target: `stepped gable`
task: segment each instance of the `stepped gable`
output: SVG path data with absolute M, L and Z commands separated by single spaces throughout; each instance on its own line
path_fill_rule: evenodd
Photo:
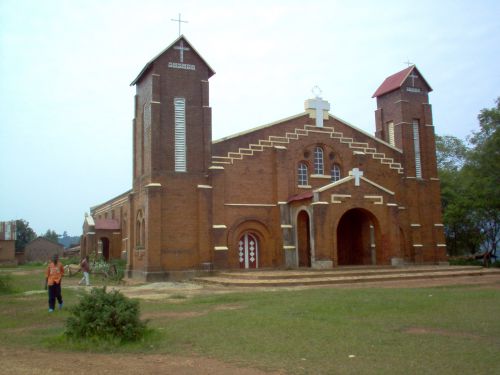
M 391 157 L 387 156 L 385 152 L 379 150 L 380 146 L 387 147 L 401 154 L 400 150 L 391 146 L 385 142 L 372 136 L 333 116 L 329 115 L 329 119 L 342 124 L 351 129 L 353 134 L 360 133 L 365 138 L 369 138 L 370 142 L 358 142 L 352 137 L 345 136 L 343 132 L 336 131 L 334 127 L 318 127 L 306 124 L 308 117 L 307 112 L 280 121 L 253 129 L 247 132 L 241 133 L 218 140 L 213 142 L 213 149 L 212 164 L 218 166 L 230 165 L 243 158 L 253 156 L 254 154 L 276 146 L 284 146 L 303 137 L 307 137 L 311 133 L 323 133 L 330 138 L 336 140 L 341 144 L 345 144 L 351 149 L 353 153 L 361 153 L 369 155 L 375 160 L 377 160 L 382 164 L 387 165 L 389 169 L 397 171 L 398 174 L 403 174 L 403 167 Z

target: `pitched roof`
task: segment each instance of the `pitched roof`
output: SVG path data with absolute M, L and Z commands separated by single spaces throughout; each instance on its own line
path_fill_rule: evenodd
M 182 39 L 187 43 L 193 52 L 195 52 L 198 57 L 207 65 L 209 72 L 209 78 L 216 73 L 210 66 L 196 50 L 184 35 L 180 35 L 176 40 L 157 55 L 151 60 L 147 63 L 138 75 L 132 82 L 130 85 L 131 86 L 135 85 L 139 81 L 143 75 L 156 60 L 167 51 L 171 48 L 178 42 Z
M 121 230 L 120 225 L 118 221 L 114 219 L 95 219 L 95 229 L 110 230 Z
M 400 88 L 411 73 L 415 70 L 419 76 L 424 82 L 428 87 L 428 91 L 432 91 L 432 89 L 422 75 L 418 70 L 415 65 L 412 65 L 407 68 L 388 77 L 384 81 L 375 92 L 372 97 L 378 97 L 382 95 L 390 92 Z

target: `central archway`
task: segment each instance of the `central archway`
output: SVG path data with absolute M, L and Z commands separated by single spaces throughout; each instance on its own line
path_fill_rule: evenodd
M 374 265 L 377 263 L 376 258 L 376 252 L 379 227 L 378 223 L 374 215 L 367 210 L 356 208 L 348 211 L 344 213 L 339 222 L 337 229 L 337 253 L 338 265 Z

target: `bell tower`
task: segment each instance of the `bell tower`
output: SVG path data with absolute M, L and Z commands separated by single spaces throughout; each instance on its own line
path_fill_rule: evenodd
M 199 224 L 209 228 L 207 210 L 200 211 L 200 206 L 209 198 L 207 193 L 201 198 L 199 186 L 208 186 L 208 169 L 210 165 L 212 141 L 211 109 L 209 105 L 209 78 L 215 73 L 184 35 L 180 35 L 175 41 L 145 65 L 131 85 L 136 87 L 135 104 L 135 116 L 133 122 L 133 191 L 130 198 L 131 213 L 129 242 L 133 245 L 129 261 L 131 269 L 148 280 L 169 278 L 168 273 L 180 269 L 198 266 L 206 257 L 208 242 L 199 240 Z
M 438 263 L 446 260 L 446 250 L 441 213 L 440 188 L 437 171 L 435 137 L 431 106 L 429 102 L 429 93 L 433 90 L 414 64 L 407 68 L 388 77 L 376 91 L 373 96 L 377 98 L 377 108 L 375 112 L 376 124 L 376 137 L 382 140 L 401 151 L 401 163 L 404 169 L 402 180 L 404 199 L 406 203 L 401 212 L 401 230 L 408 234 L 408 242 L 406 246 L 411 262 L 420 263 Z

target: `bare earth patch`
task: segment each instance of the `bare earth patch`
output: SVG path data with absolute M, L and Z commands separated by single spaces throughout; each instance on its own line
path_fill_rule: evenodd
M 35 374 L 39 375 L 70 374 L 82 375 L 97 374 L 122 374 L 126 375 L 147 374 L 161 374 L 194 375 L 202 374 L 213 375 L 265 375 L 284 374 L 284 372 L 264 372 L 256 369 L 239 367 L 212 359 L 199 357 L 186 357 L 157 354 L 150 355 L 144 354 L 112 354 L 48 352 L 36 350 L 12 349 L 0 346 L 0 362 L 2 375 L 20 375 Z
M 429 334 L 434 334 L 443 336 L 454 337 L 468 338 L 475 339 L 483 339 L 483 336 L 462 332 L 450 331 L 442 329 L 429 328 L 417 327 L 412 327 L 405 330 L 405 333 L 422 335 Z

